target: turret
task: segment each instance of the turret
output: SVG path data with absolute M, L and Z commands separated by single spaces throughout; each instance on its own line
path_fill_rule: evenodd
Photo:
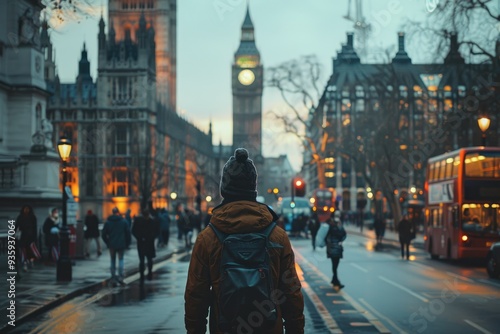
M 392 63 L 405 64 L 411 64 L 411 60 L 405 50 L 405 41 L 404 34 L 405 33 L 401 32 L 398 35 L 398 51 L 392 61 Z

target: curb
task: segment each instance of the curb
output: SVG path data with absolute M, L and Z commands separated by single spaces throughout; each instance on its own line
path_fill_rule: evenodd
M 16 318 L 15 322 L 16 326 L 14 327 L 7 324 L 0 328 L 0 333 L 5 333 L 9 332 L 13 330 L 19 325 L 21 325 L 29 320 L 74 298 L 88 291 L 99 287 L 100 286 L 104 287 L 110 280 L 110 278 L 104 280 L 89 284 L 56 298 L 52 301 L 49 302 L 18 318 Z M 179 248 L 181 249 L 176 249 L 171 252 L 160 257 L 156 257 L 153 261 L 153 265 L 171 258 L 174 254 L 178 254 L 186 250 L 183 248 Z M 139 272 L 139 268 L 134 266 L 128 270 L 125 270 L 125 277 L 131 276 Z

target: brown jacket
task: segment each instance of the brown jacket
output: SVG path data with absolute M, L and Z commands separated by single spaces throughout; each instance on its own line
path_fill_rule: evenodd
M 212 229 L 208 227 L 199 234 L 193 249 L 185 292 L 185 325 L 188 334 L 200 334 L 206 332 L 206 324 L 209 308 L 212 308 L 210 315 L 210 334 L 222 334 L 223 332 L 217 328 L 217 320 L 218 309 L 215 297 L 219 292 L 221 244 Z M 252 328 L 248 323 L 243 324 L 243 332 L 276 334 L 283 333 L 283 324 L 287 333 L 304 333 L 304 317 L 303 313 L 304 303 L 299 280 L 295 268 L 294 254 L 286 232 L 279 228 L 274 228 L 269 238 L 269 242 L 278 244 L 283 247 L 270 248 L 270 264 L 278 307 L 278 320 L 274 328 L 270 331 L 265 332 L 256 328 Z M 238 201 L 222 205 L 214 209 L 211 221 L 217 229 L 226 234 L 241 233 L 247 233 L 261 230 L 277 219 L 276 214 L 264 204 L 248 201 Z

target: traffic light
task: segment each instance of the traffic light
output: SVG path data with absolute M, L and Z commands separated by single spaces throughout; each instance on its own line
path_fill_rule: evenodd
M 294 188 L 295 196 L 300 197 L 304 197 L 306 193 L 306 186 L 305 182 L 301 179 L 296 179 L 294 182 Z

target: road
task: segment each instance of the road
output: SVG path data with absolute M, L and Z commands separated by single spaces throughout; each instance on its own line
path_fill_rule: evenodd
M 458 263 L 432 260 L 422 251 L 414 250 L 410 261 L 402 260 L 397 249 L 390 246 L 376 252 L 369 238 L 349 234 L 344 244 L 344 257 L 339 267 L 339 277 L 346 286 L 341 292 L 334 291 L 329 284 L 331 277 L 331 266 L 322 248 L 313 252 L 308 239 L 293 239 L 292 243 L 295 251 L 305 299 L 306 333 L 498 333 L 500 328 L 500 281 L 488 279 L 483 267 L 468 263 Z M 155 266 L 154 279 L 140 287 L 137 274 L 127 278 L 125 287 L 105 287 L 78 297 L 16 328 L 13 333 L 185 333 L 183 323 L 184 305 L 183 296 L 190 256 L 183 252 Z

